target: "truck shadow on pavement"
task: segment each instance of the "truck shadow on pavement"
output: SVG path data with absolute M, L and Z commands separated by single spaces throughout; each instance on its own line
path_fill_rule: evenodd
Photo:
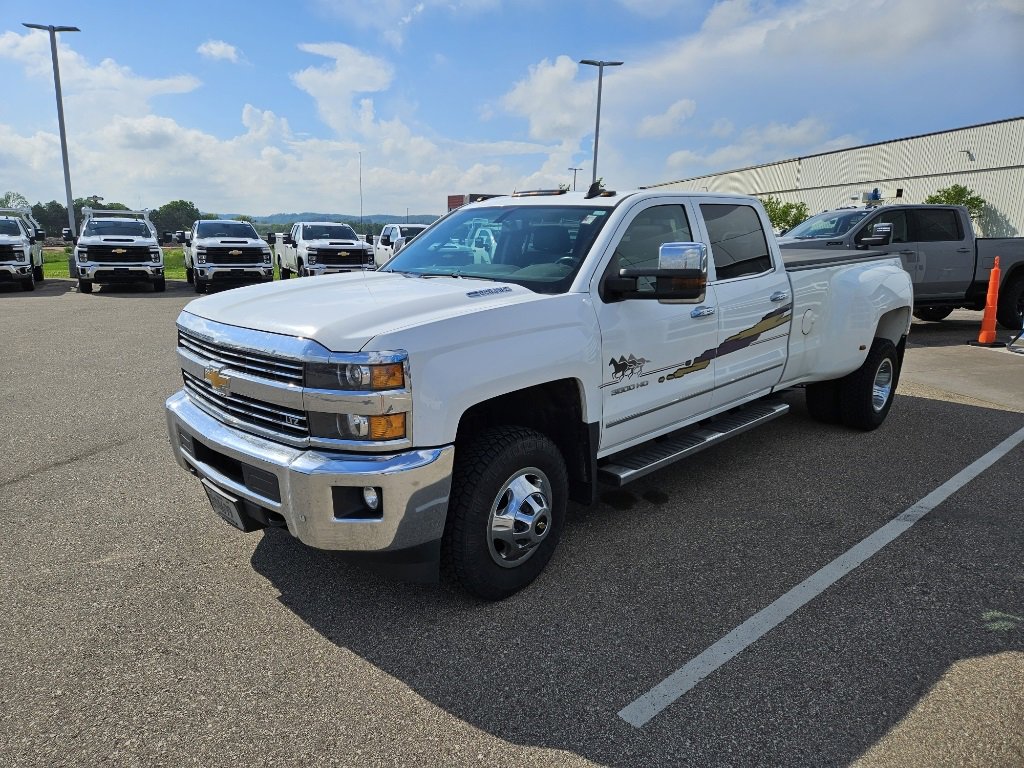
M 618 765 L 843 765 L 863 755 L 914 709 L 931 688 L 960 660 L 1024 648 L 1024 626 L 992 623 L 992 611 L 1024 616 L 1024 585 L 1018 556 L 1024 545 L 1024 505 L 1008 501 L 1000 480 L 1007 470 L 1024 473 L 1022 449 L 917 523 L 910 531 L 796 613 L 638 730 L 615 714 L 772 601 L 912 505 L 1024 424 L 1024 416 L 935 400 L 900 396 L 885 426 L 872 433 L 858 433 L 813 423 L 804 411 L 802 392 L 785 395 L 794 412 L 770 430 L 760 430 L 604 496 L 595 508 L 573 508 L 555 559 L 534 585 L 500 604 L 479 603 L 449 586 L 398 583 L 327 552 L 309 549 L 279 530 L 263 534 L 251 565 L 280 592 L 280 603 L 336 646 L 350 650 L 460 720 L 512 744 L 566 750 L 596 762 Z M 950 713 L 945 731 L 929 734 L 936 740 L 964 738 L 964 713 Z

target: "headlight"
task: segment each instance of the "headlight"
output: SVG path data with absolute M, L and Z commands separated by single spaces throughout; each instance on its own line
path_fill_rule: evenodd
M 317 263 L 317 252 L 314 250 L 307 250 L 307 264 L 313 265 Z
M 160 263 L 162 254 L 159 248 L 150 248 L 151 261 L 154 263 Z
M 82 263 L 86 262 L 88 259 L 88 253 L 86 248 L 81 247 L 76 250 L 77 260 Z
M 202 264 L 206 264 L 206 248 L 196 248 L 195 253 L 197 262 Z
M 269 249 L 265 249 L 263 253 L 263 263 L 267 264 L 271 264 L 271 253 Z
M 305 385 L 310 388 L 338 390 L 370 391 L 399 389 L 405 386 L 404 365 L 401 361 L 381 364 L 333 363 L 307 363 L 305 369 Z
M 395 413 L 383 415 L 363 415 L 311 412 L 308 414 L 310 433 L 316 437 L 330 439 L 376 441 L 400 440 L 406 438 L 406 413 Z

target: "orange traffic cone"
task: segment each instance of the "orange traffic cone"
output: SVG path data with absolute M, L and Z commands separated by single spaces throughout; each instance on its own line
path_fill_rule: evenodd
M 995 329 L 996 317 L 996 309 L 998 301 L 998 292 L 1001 272 L 999 264 L 1000 260 L 997 255 L 994 260 L 994 265 L 990 272 L 990 276 L 987 294 L 987 298 L 983 316 L 982 323 L 977 342 L 972 343 L 973 345 L 990 347 L 1005 346 L 1004 344 L 996 342 L 996 333 Z

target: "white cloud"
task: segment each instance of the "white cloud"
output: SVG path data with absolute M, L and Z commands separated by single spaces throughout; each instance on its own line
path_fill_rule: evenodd
M 197 53 L 204 57 L 212 59 L 229 61 L 233 63 L 238 63 L 240 59 L 240 53 L 236 47 L 224 41 L 211 39 L 201 44 L 197 49 Z
M 587 130 L 587 126 L 592 125 L 597 86 L 575 82 L 580 66 L 567 56 L 560 56 L 553 62 L 545 59 L 530 68 L 528 76 L 517 83 L 502 99 L 502 106 L 508 111 L 529 120 L 529 137 L 544 141 L 562 141 L 572 137 L 580 138 Z M 609 77 L 605 76 L 603 93 L 607 93 Z
M 309 67 L 291 75 L 293 82 L 315 100 L 321 118 L 339 134 L 344 135 L 351 131 L 358 115 L 353 109 L 354 94 L 384 91 L 389 87 L 394 75 L 392 66 L 385 60 L 366 54 L 348 44 L 334 43 L 301 44 L 299 50 L 334 60 L 333 64 Z
M 637 136 L 646 137 L 668 136 L 678 130 L 682 123 L 694 114 L 696 110 L 696 103 L 690 99 L 683 99 L 674 103 L 662 114 L 648 116 L 642 119 L 637 131 Z
M 678 0 L 617 0 L 617 2 L 628 10 L 639 15 L 652 18 L 662 17 L 678 11 Z
M 376 31 L 380 39 L 397 49 L 401 46 L 410 29 L 420 17 L 426 14 L 440 12 L 456 16 L 479 13 L 499 8 L 502 0 L 377 0 L 371 4 L 364 0 L 319 0 L 318 4 L 326 11 L 356 26 Z

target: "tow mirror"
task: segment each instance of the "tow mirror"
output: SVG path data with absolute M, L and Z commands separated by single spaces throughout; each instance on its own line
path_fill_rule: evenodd
M 45 230 L 38 229 L 36 233 L 36 237 L 38 241 L 44 241 L 46 238 L 46 234 Z
M 679 242 L 660 244 L 657 268 L 624 268 L 619 270 L 618 275 L 609 277 L 605 280 L 604 289 L 609 298 L 636 299 L 654 299 L 667 304 L 699 303 L 705 299 L 708 265 L 706 244 L 693 242 Z
M 283 237 L 283 243 L 286 245 L 290 245 L 294 247 L 295 243 L 294 239 L 290 233 L 285 233 Z
M 861 239 L 861 245 L 868 248 L 873 247 L 882 247 L 890 245 L 892 241 L 893 228 L 891 223 L 875 223 L 872 228 L 872 234 Z
M 70 228 L 66 227 L 62 229 L 62 239 L 68 242 L 72 242 L 74 238 Z

